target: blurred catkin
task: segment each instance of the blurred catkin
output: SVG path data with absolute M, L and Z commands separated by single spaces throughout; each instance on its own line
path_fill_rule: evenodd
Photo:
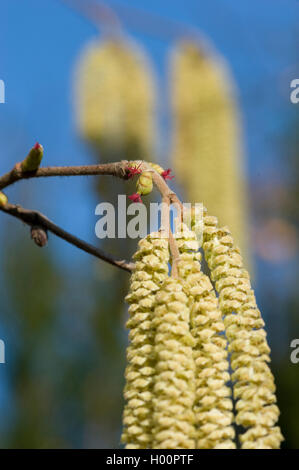
M 156 116 L 155 89 L 152 69 L 142 49 L 130 41 L 122 37 L 116 37 L 90 43 L 83 51 L 76 70 L 75 81 L 75 101 L 78 131 L 83 139 L 90 145 L 97 163 L 124 159 L 131 160 L 155 160 L 155 124 Z M 108 179 L 104 178 L 96 181 L 96 189 L 100 198 L 113 204 L 117 207 L 119 195 L 127 193 L 129 183 L 119 179 L 115 179 L 112 186 Z M 118 252 L 120 256 L 127 258 L 131 257 L 135 248 L 135 242 L 127 238 L 125 244 L 119 244 L 119 239 L 111 239 L 102 241 L 102 246 L 104 250 Z M 119 286 L 114 290 L 119 291 Z M 118 305 L 122 304 L 119 299 Z
M 248 256 L 247 202 L 246 185 L 242 176 L 243 166 L 243 155 L 240 143 L 239 117 L 235 100 L 233 94 L 233 83 L 226 65 L 221 58 L 206 53 L 196 42 L 184 41 L 177 46 L 172 62 L 171 74 L 172 86 L 173 121 L 173 162 L 179 182 L 183 185 L 188 200 L 193 203 L 204 201 L 209 210 L 219 218 L 221 223 L 227 224 L 231 229 L 237 242 L 241 247 L 244 254 Z
M 128 449 L 152 448 L 153 442 L 152 428 L 153 400 L 153 375 L 155 371 L 154 336 L 153 320 L 155 304 L 155 295 L 168 275 L 168 264 L 169 256 L 167 239 L 154 233 L 139 242 L 139 248 L 134 257 L 136 264 L 130 283 L 130 290 L 126 300 L 130 304 L 129 311 L 130 316 L 126 327 L 130 329 L 129 338 L 129 345 L 127 351 L 126 385 L 124 394 L 126 402 L 123 418 L 124 429 L 122 439 Z
M 108 39 L 101 42 L 94 42 L 85 49 L 80 60 L 76 77 L 76 90 L 75 97 L 77 112 L 77 119 L 80 135 L 100 154 L 103 161 L 107 161 L 115 159 L 153 159 L 155 135 L 155 94 L 152 71 L 142 51 L 135 45 L 128 41 L 120 39 Z
M 248 272 L 244 268 L 240 251 L 235 245 L 228 227 L 219 228 L 217 218 L 209 216 L 205 211 L 204 224 L 204 239 L 203 248 L 211 273 L 211 277 L 219 294 L 219 303 L 224 319 L 224 323 L 231 356 L 232 377 L 234 394 L 236 402 L 236 424 L 248 429 L 240 436 L 241 447 L 245 449 L 278 449 L 283 438 L 279 427 L 275 426 L 278 420 L 279 412 L 276 402 L 274 379 L 269 367 L 270 357 L 270 349 L 267 342 L 262 318 L 252 289 Z
M 191 315 L 191 332 L 195 341 L 193 352 L 196 367 L 195 376 L 195 400 L 194 405 L 196 432 L 196 448 L 203 449 L 236 448 L 234 441 L 235 433 L 232 426 L 233 420 L 233 406 L 230 389 L 226 384 L 230 379 L 227 355 L 227 342 L 223 334 L 224 328 L 222 316 L 214 290 L 210 280 L 201 270 L 199 248 L 195 233 L 189 230 L 187 226 L 182 225 L 176 233 L 176 238 L 180 254 L 179 272 L 184 282 L 184 289 L 188 298 L 188 303 Z
M 90 146 L 96 163 L 121 160 L 155 160 L 155 91 L 152 70 L 142 50 L 130 41 L 120 37 L 91 42 L 82 52 L 76 69 L 74 94 L 78 132 L 83 140 Z M 114 271 L 109 280 L 109 290 L 114 293 L 107 306 L 107 282 L 104 275 L 97 290 L 98 310 L 96 314 L 95 331 L 100 343 L 106 341 L 103 337 L 105 331 L 102 326 L 105 317 L 109 316 L 112 330 L 118 331 L 122 324 L 124 311 L 123 298 L 128 286 L 128 278 Z M 124 210 L 118 206 L 118 196 L 127 193 L 129 182 L 114 178 L 113 185 L 107 177 L 94 180 L 98 200 L 108 201 L 120 210 Z M 101 240 L 101 248 L 106 251 L 116 253 L 122 258 L 130 259 L 135 249 L 135 240 L 128 238 L 120 241 L 118 237 Z M 128 445 L 141 447 L 148 444 L 132 434 L 136 428 L 129 424 L 129 418 L 125 418 L 126 428 L 124 435 Z M 116 350 L 119 344 L 109 343 L 109 348 Z M 133 380 L 129 372 L 129 382 Z M 119 364 L 119 357 L 115 359 Z M 122 231 L 127 228 L 122 226 Z M 126 395 L 131 395 L 129 390 Z M 119 226 L 115 229 L 119 232 Z

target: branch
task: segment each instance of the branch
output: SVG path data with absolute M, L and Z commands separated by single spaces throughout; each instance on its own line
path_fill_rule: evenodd
M 71 176 L 98 175 L 109 175 L 121 178 L 126 179 L 127 172 L 126 170 L 128 162 L 126 161 L 120 161 L 122 162 L 94 165 L 72 166 L 42 167 L 32 172 L 25 172 L 23 171 L 20 163 L 17 163 L 12 170 L 0 177 L 0 191 L 18 181 L 23 179 L 38 178 L 42 177 Z
M 22 167 L 22 163 L 17 163 L 11 171 L 0 177 L 0 191 L 18 181 L 25 179 L 45 177 L 68 176 L 101 175 L 110 175 L 124 179 L 128 179 L 128 161 L 125 160 L 120 162 L 94 165 L 73 166 L 41 167 L 33 171 L 24 171 Z M 126 261 L 117 259 L 97 248 L 68 233 L 56 225 L 39 212 L 25 209 L 20 206 L 7 203 L 0 205 L 1 210 L 21 220 L 31 227 L 37 226 L 53 233 L 57 236 L 85 251 L 113 265 L 130 272 L 134 268 L 134 264 Z M 146 162 L 142 162 L 142 169 L 151 172 L 154 184 L 160 193 L 164 202 L 168 204 L 177 204 L 181 214 L 181 219 L 183 216 L 183 205 L 175 193 L 169 187 L 163 177 Z M 172 233 L 169 226 L 168 230 L 173 264 L 172 275 L 177 277 L 177 263 L 179 259 L 179 253 Z
M 58 226 L 38 211 L 33 211 L 25 209 L 20 206 L 7 203 L 6 205 L 0 207 L 1 211 L 19 219 L 31 227 L 37 226 L 47 231 L 51 232 L 58 237 L 66 241 L 84 251 L 110 264 L 118 267 L 126 271 L 130 272 L 134 269 L 134 264 L 126 261 L 114 258 L 112 255 L 108 254 L 103 251 L 67 232 Z

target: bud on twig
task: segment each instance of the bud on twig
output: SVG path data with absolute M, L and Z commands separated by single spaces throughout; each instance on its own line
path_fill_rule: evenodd
M 138 179 L 137 184 L 137 193 L 142 195 L 146 195 L 152 192 L 153 186 L 152 175 L 150 171 L 144 171 Z
M 162 174 L 164 170 L 163 169 L 160 165 L 150 162 L 149 161 L 149 166 L 150 166 L 161 175 Z
M 2 192 L 0 192 L 0 207 L 2 207 L 6 205 L 8 201 L 8 199 L 6 195 Z
M 44 228 L 37 226 L 32 226 L 31 229 L 31 237 L 37 246 L 42 247 L 46 246 L 48 241 L 48 237 L 47 232 Z
M 39 167 L 43 157 L 43 146 L 38 143 L 35 144 L 35 145 L 30 151 L 27 156 L 23 161 L 21 164 L 21 167 L 23 172 L 27 172 L 36 171 Z

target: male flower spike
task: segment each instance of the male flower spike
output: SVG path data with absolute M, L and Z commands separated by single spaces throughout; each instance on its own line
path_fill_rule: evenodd
M 77 122 L 80 135 L 100 154 L 103 161 L 110 161 L 115 159 L 116 155 L 121 154 L 123 159 L 134 160 L 140 158 L 144 160 L 149 160 L 155 152 L 155 112 L 156 104 L 154 80 L 151 66 L 148 62 L 144 52 L 136 44 L 122 38 L 113 38 L 100 41 L 94 41 L 86 47 L 79 62 L 76 77 L 75 98 L 77 113 Z
M 193 352 L 196 367 L 195 376 L 196 389 L 194 407 L 196 431 L 196 449 L 232 449 L 236 448 L 234 441 L 235 434 L 232 425 L 233 419 L 231 393 L 230 389 L 226 384 L 230 378 L 228 370 L 229 366 L 227 358 L 227 341 L 223 335 L 224 327 L 222 316 L 214 290 L 209 278 L 202 272 L 200 263 L 201 255 L 198 251 L 199 246 L 195 233 L 189 230 L 185 225 L 181 225 L 176 234 L 176 238 L 180 253 L 179 273 L 184 280 L 184 289 L 188 297 L 188 303 L 191 315 L 191 332 L 195 341 Z
M 155 340 L 156 374 L 154 378 L 153 401 L 153 449 L 195 449 L 195 420 L 193 406 L 195 395 L 195 367 L 192 348 L 194 344 L 194 340 L 190 332 L 190 314 L 187 297 L 183 290 L 183 285 L 181 281 L 171 277 L 166 279 L 156 296 L 156 307 L 154 312 Z
M 241 445 L 243 449 L 278 449 L 283 438 L 280 429 L 276 424 L 279 416 L 279 410 L 276 404 L 275 388 L 273 376 L 268 365 L 270 349 L 267 343 L 263 320 L 257 306 L 255 296 L 251 286 L 248 272 L 244 268 L 240 251 L 235 245 L 229 230 L 225 227 L 219 229 L 217 218 L 209 216 L 205 212 L 204 223 L 204 241 L 203 248 L 211 273 L 212 279 L 215 283 L 219 296 L 219 303 L 224 318 L 224 322 L 231 355 L 231 366 L 234 372 L 232 376 L 234 393 L 236 401 L 236 423 L 247 430 L 240 436 Z
M 213 53 L 194 40 L 184 40 L 176 45 L 171 66 L 173 117 L 174 130 L 173 135 L 173 152 L 172 161 L 179 180 L 185 190 L 188 199 L 192 203 L 204 200 L 205 203 L 223 224 L 227 223 L 246 256 L 248 248 L 247 193 L 246 182 L 243 177 L 244 155 L 241 143 L 240 118 L 235 97 L 235 87 L 231 74 L 227 65 L 220 55 Z
M 126 444 L 126 449 L 133 449 L 152 448 L 153 441 L 152 432 L 152 423 L 153 375 L 155 371 L 154 356 L 154 334 L 153 319 L 155 303 L 155 295 L 168 275 L 168 263 L 169 259 L 168 242 L 166 238 L 160 237 L 160 233 L 153 233 L 139 242 L 139 248 L 134 257 L 136 264 L 130 283 L 130 291 L 126 299 L 130 305 L 129 310 L 130 317 L 126 326 L 130 329 L 129 338 L 130 342 L 127 351 L 128 365 L 125 372 L 126 382 L 124 394 L 126 402 L 123 418 L 124 428 L 121 441 Z

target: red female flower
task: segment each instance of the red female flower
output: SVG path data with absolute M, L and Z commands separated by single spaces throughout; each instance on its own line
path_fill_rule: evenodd
M 138 175 L 142 173 L 142 170 L 140 169 L 141 163 L 136 167 L 127 166 L 127 175 L 128 179 L 130 179 L 136 175 Z
M 170 174 L 172 170 L 170 169 L 166 169 L 168 170 L 164 170 L 161 174 L 161 175 L 164 179 L 165 180 L 170 180 L 174 178 L 174 176 L 170 175 Z
M 134 203 L 142 203 L 142 198 L 141 200 L 140 194 L 136 193 L 133 194 L 127 197 Z

